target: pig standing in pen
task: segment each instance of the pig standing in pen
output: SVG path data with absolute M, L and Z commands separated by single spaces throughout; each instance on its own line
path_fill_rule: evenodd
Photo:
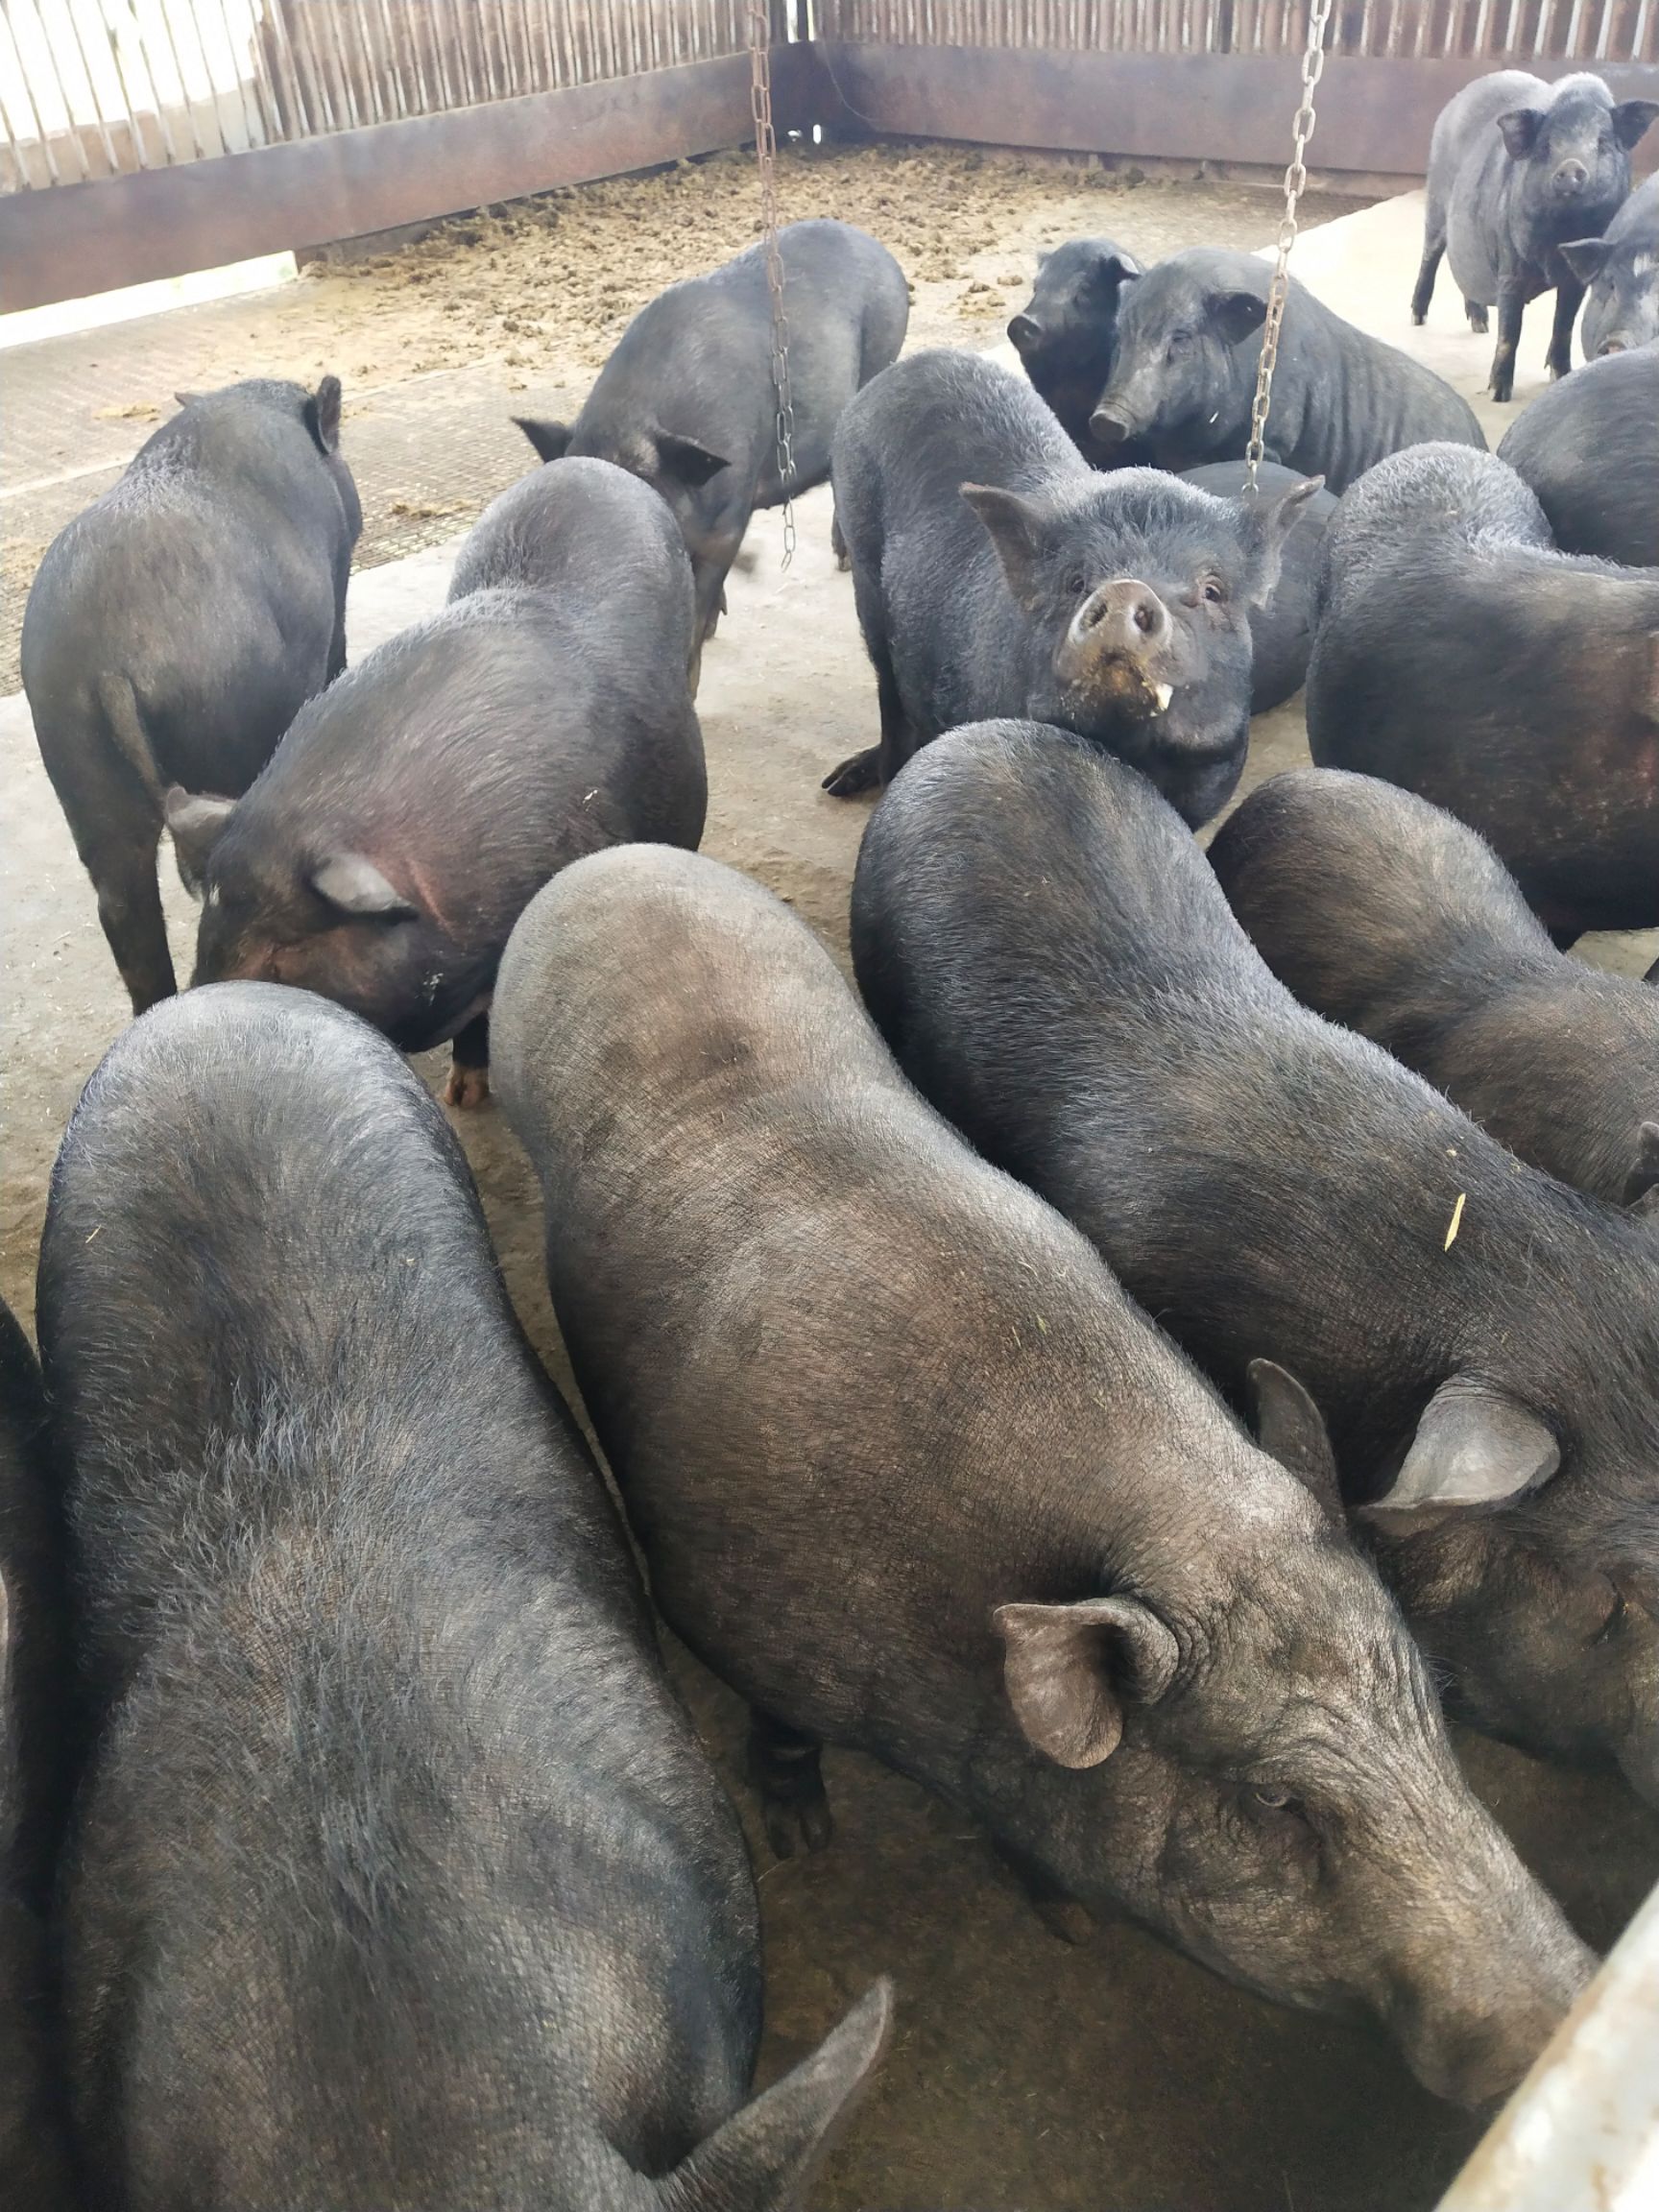
M 92 1079 L 72 1119 L 56 1170 L 40 1271 L 40 1341 L 68 1455 L 84 1650 L 100 1732 L 67 1864 L 68 1975 L 77 2123 L 97 2201 L 129 2212 L 385 2212 L 386 2207 L 532 2206 L 547 2212 L 784 2212 L 881 2046 L 888 2002 L 879 1988 L 768 2094 L 746 2104 L 761 2017 L 756 1901 L 739 1830 L 665 1677 L 621 1525 L 574 1425 L 533 1359 L 506 1297 L 464 1159 L 421 1084 L 363 1023 L 306 994 L 240 984 L 188 995 L 126 1032 Z
M 857 389 L 897 358 L 907 327 L 909 300 L 905 275 L 884 246 L 852 225 L 817 220 L 784 226 L 778 233 L 786 323 L 792 474 L 781 475 L 774 356 L 774 316 L 764 244 L 753 247 L 714 271 L 671 286 L 635 316 L 607 362 L 573 424 L 520 418 L 520 425 L 544 461 L 567 454 L 604 459 L 634 472 L 661 494 L 683 531 L 694 572 L 696 609 L 690 685 L 695 691 L 699 657 L 722 612 L 724 587 L 755 508 L 777 505 L 827 478 L 835 424 Z
M 41 756 L 98 898 L 99 918 L 136 1013 L 177 988 L 156 874 L 167 785 L 236 797 L 254 781 L 301 707 L 344 670 L 346 582 L 362 515 L 351 474 L 339 450 L 341 382 L 326 375 L 313 393 L 295 383 L 257 378 L 204 395 L 180 395 L 182 411 L 147 440 L 119 482 L 69 524 L 48 549 L 29 593 L 20 644 L 21 671 Z
M 641 483 L 608 463 L 571 459 L 532 471 L 488 507 L 458 556 L 445 611 L 386 642 L 301 715 L 261 778 L 239 804 L 169 792 L 168 821 L 182 859 L 205 884 L 195 980 L 265 979 L 314 989 L 367 1017 L 409 1052 L 454 1040 L 448 1102 L 472 1107 L 487 1095 L 488 1009 L 496 963 L 516 917 L 541 882 L 572 857 L 605 844 L 644 836 L 695 846 L 702 834 L 708 789 L 701 733 L 685 682 L 693 621 L 689 565 L 669 511 Z
M 872 818 L 855 875 L 852 944 L 860 988 L 907 1073 L 989 1158 L 1024 1178 L 1082 1228 L 1140 1299 L 1231 1393 L 1242 1395 L 1258 1357 L 1294 1370 L 1330 1425 L 1345 1498 L 1372 1528 L 1385 1569 L 1463 1717 L 1537 1753 L 1619 1769 L 1650 1803 L 1659 1803 L 1659 1285 L 1651 1226 L 1528 1169 L 1395 1060 L 1296 1004 L 1250 946 L 1198 847 L 1145 781 L 1055 731 L 996 723 L 957 733 L 913 764 Z
M 1140 767 L 1193 826 L 1208 820 L 1233 793 L 1248 748 L 1252 657 L 1250 612 L 1271 597 L 1285 540 L 1318 483 L 1297 481 L 1276 498 L 1227 502 L 1153 469 L 1094 472 L 1031 389 L 991 361 L 941 349 L 911 356 L 874 381 L 848 410 L 836 440 L 833 479 L 863 637 L 877 675 L 881 744 L 834 769 L 825 787 L 843 797 L 890 780 L 918 748 L 960 722 L 995 712 L 1032 714 L 1065 726 Z
M 1560 249 L 1562 257 L 1587 289 L 1580 324 L 1581 348 L 1585 361 L 1652 344 L 1659 336 L 1659 175 L 1654 175 L 1631 192 L 1601 236 L 1570 242 Z
M 1634 978 L 1601 972 L 1556 949 L 1489 846 L 1452 815 L 1384 782 L 1337 771 L 1310 769 L 1281 774 L 1254 791 L 1217 834 L 1208 856 L 1236 915 L 1275 974 L 1306 1006 L 1368 1037 L 1418 1072 L 1522 1159 L 1615 1205 L 1659 1204 L 1659 992 Z
M 1071 239 L 1041 256 L 1032 296 L 1007 325 L 1007 334 L 1030 381 L 1091 466 L 1101 469 L 1145 465 L 1151 454 L 1135 441 L 1101 442 L 1093 432 L 1089 421 L 1116 362 L 1118 303 L 1123 285 L 1142 274 L 1139 262 L 1115 241 L 1100 236 Z
M 859 1745 L 979 1818 L 1038 1892 L 1132 1915 L 1213 1968 L 1282 2002 L 1380 2020 L 1436 2092 L 1477 2103 L 1512 2085 L 1584 1979 L 1587 1957 L 1458 1775 L 1426 1672 L 1390 1602 L 1344 1533 L 1319 1421 L 1292 1378 L 1263 1364 L 1254 1374 L 1262 1435 L 1288 1466 L 1260 1449 L 1059 1215 L 977 1158 L 909 1089 L 819 942 L 759 885 L 700 857 L 638 846 L 590 857 L 558 878 L 524 914 L 503 962 L 496 1010 L 500 1095 L 542 1180 L 549 1287 L 585 1400 L 647 1554 L 655 1596 L 674 1629 L 755 1708 L 752 1756 L 778 1847 L 828 1835 L 817 1741 Z

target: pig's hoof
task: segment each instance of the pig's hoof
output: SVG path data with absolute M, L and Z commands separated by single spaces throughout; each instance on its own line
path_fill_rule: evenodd
M 879 749 L 871 748 L 847 759 L 823 780 L 822 788 L 839 798 L 853 797 L 876 787 L 879 782 Z
M 1414 326 L 1422 327 L 1427 320 L 1426 313 L 1413 309 L 1411 315 L 1411 321 Z
M 794 1857 L 798 1843 L 811 1853 L 825 1849 L 833 1837 L 833 1823 L 821 1774 L 821 1745 L 816 1739 L 757 1711 L 752 1717 L 747 1754 L 747 1776 L 759 1794 L 762 1820 L 771 1848 L 779 1860 Z
M 452 1063 L 443 1094 L 445 1105 L 463 1111 L 474 1110 L 483 1106 L 490 1096 L 488 1067 Z
M 1489 314 L 1483 306 L 1469 304 L 1466 309 L 1468 319 L 1472 332 L 1477 335 L 1485 335 L 1489 333 Z

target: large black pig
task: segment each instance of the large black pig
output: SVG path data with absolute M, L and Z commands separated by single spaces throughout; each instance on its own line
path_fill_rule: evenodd
M 491 504 L 461 550 L 445 612 L 386 642 L 301 714 L 258 781 L 240 803 L 168 793 L 167 818 L 181 855 L 205 885 L 195 981 L 258 978 L 313 988 L 367 1017 L 409 1052 L 455 1040 L 448 1102 L 474 1106 L 487 1094 L 487 1009 L 496 963 L 517 913 L 550 874 L 582 852 L 633 837 L 697 845 L 708 801 L 702 737 L 685 681 L 692 633 L 692 580 L 680 537 L 662 502 L 626 472 L 603 462 L 570 459 L 533 471 Z
M 1659 1802 L 1659 1280 L 1650 1227 L 1525 1166 L 1426 1084 L 1367 1042 L 1297 1005 L 1250 946 L 1197 845 L 1145 782 L 1055 732 L 1000 723 L 956 733 L 913 764 L 871 820 L 854 882 L 854 952 L 860 987 L 904 1068 L 991 1159 L 1023 1177 L 1083 1228 L 1135 1294 L 1231 1392 L 1242 1392 L 1251 1360 L 1266 1357 L 1299 1374 L 1331 1428 L 1346 1498 L 1364 1511 L 1409 1619 L 1469 1719 L 1543 1753 L 1618 1767 L 1650 1801 Z
M 1597 359 L 1540 396 L 1519 415 L 1502 442 L 1498 456 L 1518 473 L 1538 497 L 1555 542 L 1564 551 L 1659 569 L 1659 343 Z
M 1644 927 L 1659 922 L 1659 573 L 1623 570 L 1555 551 L 1539 501 L 1498 457 L 1440 444 L 1383 461 L 1343 498 L 1327 531 L 1325 595 L 1307 684 L 1307 723 L 1313 760 L 1394 781 L 1449 809 L 1487 837 L 1559 943 L 1586 929 Z
M 1524 71 L 1506 69 L 1479 79 L 1455 95 L 1435 121 L 1428 172 L 1424 254 L 1410 307 L 1415 324 L 1425 322 L 1441 256 L 1447 253 L 1474 330 L 1485 333 L 1490 306 L 1497 304 L 1500 325 L 1489 387 L 1496 400 L 1510 399 L 1525 306 L 1547 290 L 1556 294 L 1554 322 L 1547 360 L 1551 375 L 1562 378 L 1571 371 L 1571 331 L 1585 290 L 1582 278 L 1560 248 L 1602 232 L 1631 189 L 1630 153 L 1659 111 L 1659 103 L 1641 99 L 1616 103 L 1602 79 L 1581 72 L 1550 84 Z
M 815 219 L 786 226 L 777 233 L 782 267 L 793 473 L 785 484 L 781 473 L 773 355 L 773 314 L 764 246 L 753 247 L 710 273 L 673 284 L 638 312 L 618 341 L 573 424 L 520 418 L 520 425 L 544 461 L 568 453 L 614 462 L 651 484 L 668 503 L 685 535 L 696 583 L 696 653 L 716 626 L 724 587 L 755 508 L 772 506 L 828 477 L 832 435 L 842 411 L 859 387 L 898 357 L 908 324 L 908 286 L 899 263 L 875 238 L 846 223 Z
M 1045 399 L 1090 465 L 1100 469 L 1143 465 L 1151 456 L 1136 441 L 1102 443 L 1092 432 L 1089 421 L 1115 365 L 1118 301 L 1124 282 L 1142 275 L 1140 264 L 1118 243 L 1103 236 L 1071 239 L 1041 256 L 1031 298 L 1007 325 L 1007 334 L 1034 389 Z
M 1251 714 L 1266 712 L 1294 694 L 1305 683 L 1315 627 L 1324 534 L 1338 500 L 1323 489 L 1300 502 L 1292 527 L 1282 544 L 1279 576 L 1264 605 L 1252 605 L 1249 614 L 1252 646 Z M 1256 493 L 1249 491 L 1247 462 L 1232 461 L 1205 465 L 1183 472 L 1184 480 L 1214 495 L 1239 500 L 1279 497 L 1294 489 L 1298 481 L 1293 472 L 1266 461 L 1260 464 Z
M 1317 483 L 1296 483 L 1276 498 L 1226 502 L 1154 470 L 1092 471 L 1034 391 L 983 357 L 942 350 L 916 354 L 884 373 L 848 408 L 836 440 L 833 471 L 837 515 L 851 555 L 856 609 L 878 683 L 881 743 L 834 769 L 825 786 L 842 797 L 889 780 L 918 748 L 956 723 L 993 713 L 1033 714 L 1068 727 L 1140 767 L 1194 826 L 1209 819 L 1230 797 L 1244 764 L 1251 707 L 1251 608 L 1268 600 L 1279 573 L 1281 546 Z
M 752 1749 L 776 1831 L 828 1832 L 815 1746 L 824 1737 L 868 1749 L 969 1811 L 1038 1887 L 1137 1918 L 1212 1967 L 1283 2002 L 1380 2018 L 1437 2092 L 1478 2100 L 1507 2088 L 1583 1976 L 1584 1954 L 1458 1777 L 1419 1656 L 1329 1503 L 1330 1463 L 1316 1417 L 1288 1376 L 1259 1370 L 1263 1434 L 1300 1467 L 1300 1479 L 1260 1450 L 1063 1220 L 975 1156 L 905 1085 L 826 950 L 759 886 L 703 858 L 639 846 L 588 858 L 552 883 L 521 919 L 503 963 L 497 1015 L 501 1094 L 543 1183 L 550 1288 L 585 1399 L 649 1557 L 654 1593 L 674 1628 L 757 1709 Z
M 9 1309 L 0 1302 L 0 2203 L 28 2212 L 66 2212 L 69 2204 L 58 2030 L 48 1932 L 52 1889 L 76 1736 L 58 1479 L 48 1439 L 48 1411 L 34 1354 Z
M 312 394 L 299 384 L 259 378 L 205 395 L 182 396 L 182 411 L 147 440 L 119 482 L 65 528 L 49 547 L 29 593 L 21 637 L 21 671 L 43 760 L 96 893 L 101 923 L 136 1013 L 176 990 L 156 870 L 167 784 L 240 796 L 259 773 L 301 707 L 345 668 L 345 589 L 362 515 L 351 475 L 339 450 L 341 383 L 327 375 Z
M 1248 444 L 1272 270 L 1253 253 L 1196 247 L 1176 252 L 1123 287 L 1118 303 L 1116 366 L 1091 419 L 1092 433 L 1102 442 L 1140 439 L 1160 467 L 1182 471 L 1207 462 L 1242 458 Z M 1436 438 L 1485 447 L 1479 422 L 1461 397 L 1425 366 L 1345 322 L 1292 277 L 1287 297 L 1265 433 L 1269 456 L 1302 475 L 1320 473 L 1337 494 L 1382 456 Z
M 1313 769 L 1286 772 L 1254 791 L 1217 834 L 1208 855 L 1235 913 L 1280 981 L 1314 1011 L 1366 1035 L 1425 1077 L 1522 1159 L 1613 1204 L 1659 1203 L 1659 994 L 1638 979 L 1599 972 L 1556 950 L 1489 845 L 1452 815 L 1384 782 L 1337 771 Z
M 1571 242 L 1560 248 L 1561 255 L 1587 289 L 1580 324 L 1580 340 L 1585 360 L 1649 345 L 1659 337 L 1659 175 L 1653 175 L 1632 192 L 1600 236 Z
M 99 1741 L 67 1865 L 68 1970 L 78 2129 L 101 2200 L 131 2212 L 384 2212 L 385 2206 L 537 2206 L 578 2212 L 779 2212 L 880 2045 L 887 2002 L 880 1990 L 767 2096 L 745 2106 L 761 2013 L 755 1896 L 738 1828 L 665 1678 L 620 1524 L 569 1416 L 535 1364 L 508 1302 L 461 1154 L 421 1085 L 359 1021 L 307 995 L 241 984 L 186 996 L 127 1032 L 89 1083 L 60 1154 L 41 1256 L 40 1334 L 48 1379 L 73 1465 L 69 1503 Z

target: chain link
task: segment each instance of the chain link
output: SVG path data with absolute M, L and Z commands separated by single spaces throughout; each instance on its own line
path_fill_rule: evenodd
M 788 570 L 795 553 L 796 532 L 791 493 L 795 470 L 793 448 L 793 416 L 788 365 L 788 326 L 784 298 L 784 276 L 778 238 L 778 209 L 776 177 L 776 139 L 772 112 L 770 70 L 771 19 L 768 0 L 750 0 L 751 101 L 760 189 L 761 219 L 772 322 L 771 372 L 776 412 L 776 451 L 781 489 L 783 494 L 783 569 Z
M 1247 448 L 1248 489 L 1253 493 L 1259 490 L 1259 469 L 1263 458 L 1272 383 L 1288 287 L 1288 259 L 1298 235 L 1297 205 L 1309 182 L 1304 154 L 1317 123 L 1313 98 L 1325 64 L 1324 43 L 1334 0 L 1311 0 L 1307 45 L 1302 61 L 1302 99 L 1293 120 L 1294 153 L 1285 177 L 1285 209 L 1278 237 L 1276 262 L 1270 287 L 1252 411 L 1251 435 Z

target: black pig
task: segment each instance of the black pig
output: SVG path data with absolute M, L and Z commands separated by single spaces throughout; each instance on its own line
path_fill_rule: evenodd
M 774 506 L 828 477 L 831 440 L 841 412 L 860 386 L 897 358 L 908 325 L 908 287 L 898 262 L 877 240 L 848 224 L 815 219 L 780 229 L 794 469 L 787 484 L 781 478 L 773 360 L 773 319 L 764 246 L 755 246 L 710 273 L 673 284 L 639 311 L 623 333 L 573 424 L 518 419 L 543 461 L 568 453 L 614 462 L 653 486 L 668 503 L 685 537 L 696 585 L 696 654 L 716 626 L 726 580 L 756 507 Z
M 535 470 L 493 502 L 460 551 L 446 611 L 386 642 L 301 714 L 255 785 L 239 804 L 168 794 L 168 821 L 182 856 L 205 884 L 195 981 L 258 978 L 310 987 L 366 1016 L 409 1052 L 455 1040 L 448 1102 L 476 1106 L 487 1093 L 487 1011 L 495 967 L 517 914 L 554 870 L 586 850 L 637 836 L 697 844 L 708 799 L 701 733 L 685 682 L 692 632 L 692 584 L 682 541 L 662 502 L 610 463 L 571 459 Z
M 1214 840 L 1209 858 L 1237 916 L 1278 978 L 1309 1007 L 1371 1038 L 1429 1080 L 1522 1159 L 1613 1204 L 1659 1204 L 1659 996 L 1639 980 L 1597 971 L 1556 950 L 1490 847 L 1451 814 L 1389 784 L 1342 772 L 1314 769 L 1281 774 L 1252 793 Z
M 0 1302 L 0 2202 L 23 2212 L 66 2212 L 69 2204 L 58 2030 L 48 1932 L 52 1890 L 76 1735 L 63 1555 L 59 1515 L 60 1479 L 49 1442 L 47 1407 L 34 1354 L 9 1309 Z
M 301 707 L 344 669 L 346 583 L 362 515 L 350 472 L 339 451 L 341 383 L 327 375 L 312 394 L 297 383 L 256 378 L 206 395 L 181 395 L 182 411 L 147 440 L 119 482 L 65 528 L 48 548 L 28 597 L 21 637 L 21 673 L 44 763 L 97 896 L 100 920 L 136 1013 L 176 990 L 156 872 L 166 785 L 240 796 L 255 779 Z
M 239 984 L 186 996 L 128 1031 L 94 1076 L 72 1119 L 56 1170 L 41 1260 L 40 1334 L 48 1380 L 73 1463 L 70 1510 L 99 1743 L 67 1866 L 68 1973 L 78 2127 L 90 2170 L 126 2212 L 384 2212 L 384 2207 L 535 2206 L 580 2212 L 778 2212 L 879 2048 L 887 2000 L 879 1990 L 771 2093 L 745 2106 L 761 2012 L 756 1902 L 739 1831 L 665 1678 L 620 1524 L 571 1420 L 531 1357 L 503 1289 L 465 1162 L 422 1086 L 360 1022 L 308 995 Z
M 1134 441 L 1104 444 L 1094 436 L 1089 421 L 1114 366 L 1118 294 L 1124 282 L 1142 275 L 1141 267 L 1123 248 L 1106 237 L 1074 238 L 1041 256 L 1031 298 L 1006 328 L 1033 388 L 1045 399 L 1090 465 L 1100 469 L 1143 465 L 1151 455 Z
M 1298 1006 L 1249 944 L 1197 845 L 1146 783 L 1057 733 L 1004 723 L 959 733 L 913 764 L 871 820 L 855 878 L 853 944 L 859 985 L 904 1068 L 991 1159 L 1023 1177 L 1083 1227 L 1128 1286 L 1229 1391 L 1243 1391 L 1251 1360 L 1272 1358 L 1299 1373 L 1331 1428 L 1345 1496 L 1364 1516 L 1413 1626 L 1472 1722 L 1548 1755 L 1619 1767 L 1649 1802 L 1659 1802 L 1659 1286 L 1650 1227 L 1526 1166 L 1377 1046 Z
M 1659 577 L 1556 552 L 1540 503 L 1503 460 L 1451 445 L 1428 445 L 1384 461 L 1343 499 L 1327 531 L 1325 597 L 1308 677 L 1307 726 L 1314 761 L 1379 777 L 1419 793 L 1481 831 L 1515 876 L 1527 899 L 1563 944 L 1584 929 L 1640 928 L 1659 922 Z
M 1325 528 L 1337 504 L 1334 494 L 1322 489 L 1302 502 L 1282 547 L 1279 577 L 1264 606 L 1252 606 L 1249 616 L 1252 644 L 1251 714 L 1266 712 L 1294 694 L 1304 684 L 1312 645 Z M 1260 467 L 1257 493 L 1249 493 L 1247 462 L 1232 461 L 1206 465 L 1184 472 L 1184 480 L 1216 496 L 1246 500 L 1252 497 L 1277 498 L 1292 490 L 1298 481 L 1293 472 L 1264 461 Z
M 847 411 L 836 443 L 833 471 L 837 515 L 851 554 L 856 608 L 878 683 L 882 742 L 834 770 L 825 786 L 842 797 L 889 780 L 918 748 L 956 723 L 989 713 L 1031 713 L 1064 725 L 1139 766 L 1194 826 L 1215 813 L 1235 789 L 1248 746 L 1251 671 L 1250 609 L 1272 594 L 1283 542 L 1317 483 L 1297 483 L 1277 498 L 1243 504 L 1220 500 L 1151 469 L 1093 472 L 1034 391 L 983 357 L 943 350 L 915 354 L 876 379 Z
M 543 1184 L 550 1289 L 586 1401 L 647 1552 L 655 1595 L 676 1630 L 755 1706 L 754 1759 L 781 1841 L 827 1834 L 816 1741 L 858 1744 L 966 1808 L 1040 1887 L 1137 1918 L 1212 1967 L 1281 2001 L 1383 2020 L 1421 2078 L 1441 2094 L 1479 2100 L 1512 2083 L 1584 1974 L 1584 1954 L 1467 1790 L 1451 1759 L 1431 1687 L 1396 1614 L 1327 1503 L 1328 1448 L 1305 1396 L 1287 1375 L 1258 1371 L 1264 1434 L 1301 1469 L 1300 1479 L 1261 1451 L 1058 1215 L 977 1158 L 907 1087 L 823 947 L 758 885 L 699 857 L 638 846 L 585 859 L 527 909 L 503 962 L 497 1015 L 501 1095 Z
M 1090 421 L 1094 436 L 1105 442 L 1139 438 L 1160 467 L 1177 470 L 1246 455 L 1271 274 L 1269 266 L 1252 253 L 1196 247 L 1173 254 L 1123 288 L 1118 306 L 1116 367 Z M 1337 493 L 1382 456 L 1425 440 L 1441 439 L 1485 446 L 1474 413 L 1460 396 L 1426 367 L 1345 322 L 1291 278 L 1265 429 L 1268 455 L 1301 475 L 1319 473 Z
M 1556 544 L 1565 551 L 1659 570 L 1659 343 L 1600 358 L 1537 397 L 1516 420 L 1499 447 L 1499 455 L 1536 493 Z
M 1547 361 L 1552 376 L 1570 373 L 1572 327 L 1585 290 L 1580 276 L 1560 249 L 1602 232 L 1631 189 L 1630 153 L 1659 111 L 1659 103 L 1641 99 L 1616 103 L 1602 79 L 1581 72 L 1550 84 L 1522 70 L 1505 70 L 1478 79 L 1454 96 L 1433 128 L 1428 175 L 1424 254 L 1410 307 L 1419 325 L 1427 317 L 1440 258 L 1447 252 L 1473 328 L 1484 334 L 1491 305 L 1499 307 L 1499 334 L 1489 387 L 1496 400 L 1510 399 L 1525 306 L 1547 290 L 1556 292 L 1554 323 Z
M 1599 238 L 1588 238 L 1562 245 L 1561 256 L 1587 289 L 1580 325 L 1580 341 L 1585 360 L 1653 344 L 1659 337 L 1659 175 L 1653 175 L 1631 193 Z

